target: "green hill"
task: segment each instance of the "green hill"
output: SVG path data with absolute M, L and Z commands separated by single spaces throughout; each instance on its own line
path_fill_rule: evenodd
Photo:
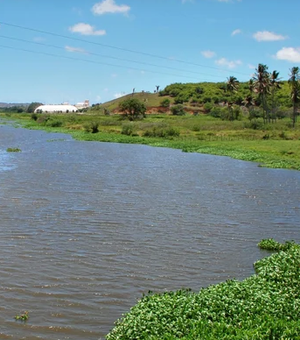
M 255 101 L 256 107 L 260 104 L 255 93 L 251 93 L 248 82 L 239 83 L 238 90 L 233 94 L 227 91 L 225 82 L 214 83 L 206 82 L 200 83 L 176 83 L 168 85 L 164 89 L 157 93 L 143 92 L 129 94 L 114 100 L 95 106 L 90 110 L 96 111 L 105 109 L 114 113 L 118 112 L 118 109 L 120 102 L 132 97 L 136 98 L 145 103 L 145 104 L 150 112 L 152 108 L 157 108 L 161 106 L 163 100 L 168 99 L 170 100 L 170 105 L 181 104 L 188 110 L 193 111 L 205 111 L 205 103 L 207 107 L 217 105 L 231 101 L 237 105 L 242 106 L 246 97 L 252 95 Z M 284 81 L 272 100 L 275 102 L 277 107 L 283 107 L 287 108 L 291 107 L 290 90 L 287 81 Z

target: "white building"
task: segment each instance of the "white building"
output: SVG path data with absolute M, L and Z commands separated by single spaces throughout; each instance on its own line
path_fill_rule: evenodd
M 76 106 L 67 104 L 53 105 L 55 104 L 51 104 L 47 105 L 42 105 L 36 108 L 34 112 L 37 113 L 68 113 L 77 112 L 78 110 Z
M 88 108 L 90 106 L 89 101 L 90 100 L 85 100 L 84 102 L 80 102 L 74 105 L 78 108 L 76 109 L 81 109 Z

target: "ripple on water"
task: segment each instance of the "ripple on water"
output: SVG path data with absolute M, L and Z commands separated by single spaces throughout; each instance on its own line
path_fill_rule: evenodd
M 16 157 L 0 151 L 0 166 L 8 166 L 10 171 L 2 170 L 0 178 L 0 278 L 0 339 L 70 339 L 74 340 L 102 338 L 113 327 L 114 321 L 130 308 L 143 293 L 189 287 L 195 290 L 231 278 L 243 279 L 253 273 L 253 262 L 265 254 L 258 250 L 256 244 L 262 238 L 274 237 L 280 241 L 287 239 L 299 241 L 300 199 L 300 172 L 258 168 L 256 164 L 206 155 L 184 153 L 174 150 L 135 145 L 76 142 L 69 137 L 1 126 L 0 147 L 5 149 L 5 138 L 12 145 L 21 145 L 22 153 Z M 26 325 L 14 321 L 14 316 L 25 310 L 29 310 L 30 318 Z

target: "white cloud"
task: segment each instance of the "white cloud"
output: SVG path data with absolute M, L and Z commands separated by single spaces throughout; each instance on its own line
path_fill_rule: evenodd
M 248 68 L 251 69 L 257 69 L 255 68 L 257 67 L 252 64 L 248 64 Z
M 100 35 L 105 35 L 107 31 L 103 30 L 94 30 L 96 29 L 92 26 L 88 24 L 84 23 L 79 23 L 71 27 L 69 27 L 69 30 L 73 33 L 78 33 L 82 35 L 94 35 L 96 36 Z
M 276 59 L 290 61 L 288 62 L 300 63 L 300 48 L 286 47 L 284 47 L 276 53 L 275 57 Z
M 228 60 L 225 58 L 221 58 L 217 60 L 216 59 L 216 64 L 223 67 L 228 67 L 226 68 L 232 69 L 240 65 L 242 65 L 242 62 L 239 60 L 232 61 Z
M 102 0 L 104 1 L 95 4 L 92 8 L 92 10 L 93 14 L 98 15 L 102 15 L 108 13 L 121 13 L 126 14 L 130 11 L 130 7 L 127 5 L 117 5 L 114 0 Z
M 87 51 L 83 50 L 85 49 L 70 46 L 66 45 L 65 48 L 66 51 L 75 53 L 79 53 L 88 54 Z
M 238 29 L 234 30 L 231 34 L 231 36 L 236 36 L 234 35 L 241 34 L 242 33 L 241 29 Z
M 202 51 L 201 54 L 206 58 L 212 58 L 216 56 L 216 53 L 215 52 L 210 50 L 205 50 L 207 51 Z
M 125 96 L 125 93 L 123 92 L 121 93 L 115 93 L 114 96 L 115 99 Z
M 253 38 L 258 41 L 260 42 L 263 41 L 278 41 L 287 39 L 288 38 L 282 35 L 278 34 L 277 34 L 273 32 L 267 31 L 259 31 L 254 34 L 253 33 Z

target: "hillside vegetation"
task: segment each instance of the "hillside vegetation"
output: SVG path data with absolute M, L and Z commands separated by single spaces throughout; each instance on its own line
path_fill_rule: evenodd
M 289 81 L 282 82 L 278 76 L 278 72 L 268 73 L 266 65 L 259 64 L 254 77 L 247 82 L 241 83 L 234 77 L 229 77 L 225 83 L 174 83 L 155 93 L 144 92 L 131 94 L 103 104 L 98 104 L 78 114 L 30 114 L 6 112 L 4 115 L 17 119 L 27 127 L 70 133 L 77 139 L 110 142 L 145 144 L 156 146 L 177 148 L 187 152 L 207 153 L 232 157 L 239 159 L 257 162 L 262 166 L 300 170 L 300 125 L 297 121 L 300 98 L 300 72 L 298 67 L 292 68 Z

